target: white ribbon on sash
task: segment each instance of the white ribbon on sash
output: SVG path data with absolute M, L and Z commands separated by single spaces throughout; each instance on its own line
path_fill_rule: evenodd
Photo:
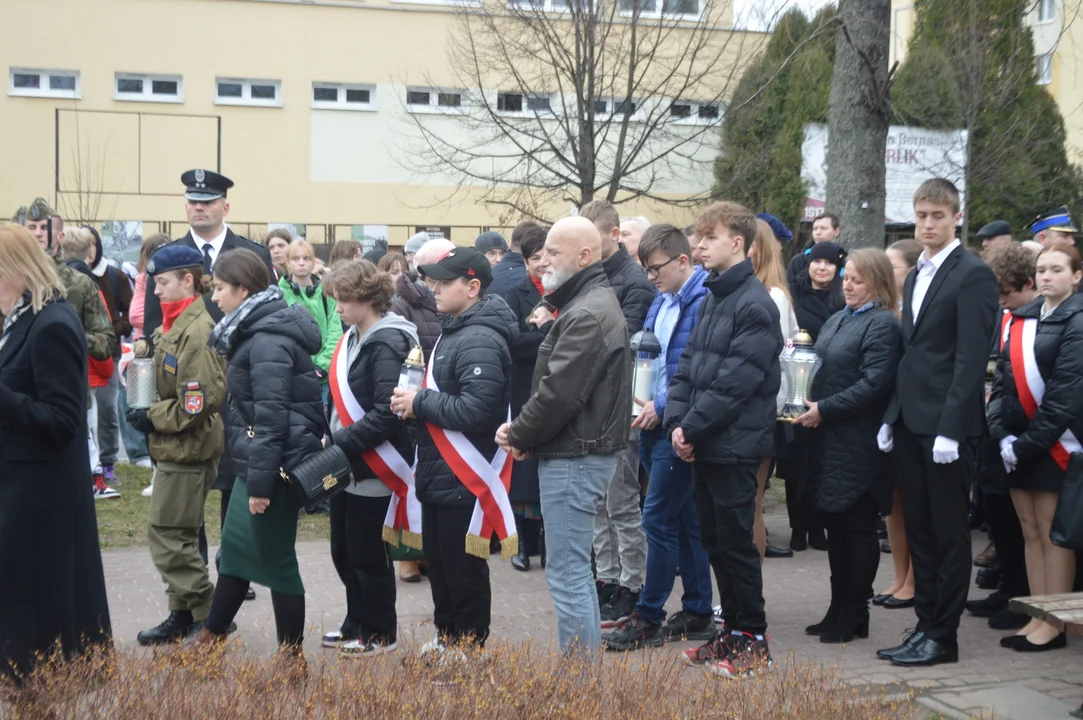
M 442 457 L 455 475 L 477 498 L 466 538 L 466 553 L 485 559 L 490 556 L 490 539 L 494 531 L 500 540 L 502 558 L 509 558 L 518 553 L 518 540 L 515 530 L 515 520 L 508 495 L 513 459 L 499 446 L 492 460 L 488 462 L 462 432 L 441 428 L 431 423 L 425 423 Z M 425 387 L 440 392 L 433 375 L 433 368 L 440 340 L 431 353 L 427 368 Z M 510 422 L 510 406 L 507 417 Z
M 1035 318 L 1017 318 L 1012 321 L 1009 344 L 1010 358 L 1018 397 L 1029 420 L 1035 415 L 1044 395 L 1045 384 L 1038 367 L 1034 350 L 1035 339 L 1039 321 Z M 1062 469 L 1067 470 L 1070 454 L 1083 452 L 1083 448 L 1071 430 L 1066 430 L 1059 440 L 1050 450 L 1050 454 Z
M 416 496 L 413 466 L 387 440 L 376 447 L 361 453 L 361 457 L 377 476 L 393 493 L 384 522 L 383 539 L 394 546 L 398 546 L 400 534 L 403 544 L 420 550 L 422 546 L 421 525 L 421 506 Z M 342 337 L 334 352 L 329 373 L 329 385 L 336 410 L 344 426 L 356 423 L 368 413 L 358 401 L 348 383 L 348 340 L 356 334 L 356 328 L 352 327 Z

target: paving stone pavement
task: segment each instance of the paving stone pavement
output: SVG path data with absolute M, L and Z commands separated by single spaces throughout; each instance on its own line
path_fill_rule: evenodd
M 965 614 L 959 634 L 960 663 L 908 670 L 874 658 L 875 649 L 892 646 L 916 621 L 912 610 L 872 609 L 870 638 L 843 645 L 826 645 L 804 634 L 803 627 L 821 619 L 829 598 L 827 553 L 809 549 L 790 559 L 768 560 L 764 566 L 764 585 L 772 653 L 776 661 L 788 658 L 832 666 L 848 681 L 858 685 L 897 686 L 903 691 L 913 688 L 922 690 L 922 703 L 948 717 L 965 717 L 995 710 L 997 718 L 1024 718 L 1028 720 L 1059 720 L 1083 702 L 1083 640 L 1074 638 L 1065 650 L 1026 655 L 998 647 L 1001 632 L 990 630 L 983 620 Z M 136 648 L 135 633 L 160 622 L 168 612 L 164 591 L 145 547 L 102 551 L 114 632 L 120 644 Z M 494 556 L 490 563 L 493 597 L 492 634 L 515 642 L 530 638 L 540 646 L 557 647 L 555 620 L 544 577 L 535 557 L 531 571 L 522 574 Z M 320 654 L 319 640 L 321 633 L 338 628 L 344 609 L 343 593 L 324 541 L 298 543 L 299 562 L 306 590 L 308 632 L 305 651 Z M 400 641 L 420 643 L 432 638 L 430 589 L 426 580 L 418 584 L 397 583 Z M 270 592 L 257 587 L 257 599 L 244 605 L 236 621 L 245 646 L 269 653 L 276 646 Z M 785 516 L 768 516 L 767 527 L 780 544 L 789 534 Z M 890 555 L 882 555 L 875 588 L 888 587 L 893 573 Z M 986 536 L 975 532 L 973 542 L 975 554 L 985 548 Z M 667 606 L 672 611 L 679 609 L 680 581 Z M 982 598 L 989 592 L 972 587 L 970 598 Z M 646 652 L 676 652 L 680 645 Z

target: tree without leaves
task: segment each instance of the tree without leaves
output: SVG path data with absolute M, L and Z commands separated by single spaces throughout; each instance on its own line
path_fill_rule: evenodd
M 889 46 L 890 0 L 840 0 L 835 58 L 829 99 L 826 204 L 838 216 L 845 231 L 842 238 L 847 246 L 883 246 L 886 197 L 885 180 L 886 170 L 885 155 L 890 116 L 889 90 L 891 80 L 887 62 Z
M 1036 0 L 919 0 L 917 25 L 892 95 L 898 123 L 943 128 L 961 128 L 968 131 L 969 145 L 964 173 L 966 190 L 963 241 L 972 229 L 996 219 L 1008 220 L 1018 235 L 1037 214 L 1066 202 L 1078 210 L 1082 193 L 1079 170 L 1069 165 L 1065 148 L 1065 129 L 1056 101 L 1035 81 L 1035 51 L 1031 31 L 1024 19 Z
M 410 166 L 418 174 L 451 176 L 455 184 L 482 189 L 482 202 L 503 207 L 515 216 L 543 216 L 546 206 L 561 200 L 578 206 L 600 197 L 615 203 L 645 197 L 673 204 L 703 202 L 706 192 L 674 200 L 666 186 L 698 170 L 697 153 L 715 144 L 725 98 L 737 73 L 761 44 L 761 36 L 719 29 L 717 23 L 725 17 L 729 0 L 700 0 L 701 14 L 697 17 L 675 14 L 695 7 L 691 0 L 569 0 L 549 0 L 564 12 L 548 11 L 539 3 L 490 3 L 455 9 L 456 28 L 449 46 L 448 66 L 460 87 L 470 88 L 466 111 L 434 123 L 431 116 L 411 114 L 418 141 L 408 152 Z M 520 95 L 521 111 L 512 113 L 501 108 L 496 92 Z M 692 102 L 691 118 L 683 119 L 672 106 L 676 100 Z M 664 3 L 667 13 L 648 15 L 656 3 Z

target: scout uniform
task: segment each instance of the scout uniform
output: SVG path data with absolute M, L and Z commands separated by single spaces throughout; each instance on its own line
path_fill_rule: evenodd
M 136 428 L 147 432 L 149 453 L 157 464 L 148 525 L 148 543 L 153 561 L 167 587 L 170 615 L 159 627 L 139 632 L 138 641 L 143 645 L 160 644 L 179 640 L 201 627 L 209 612 L 214 589 L 198 547 L 198 535 L 204 519 L 204 503 L 217 474 L 218 462 L 224 448 L 224 424 L 218 410 L 226 395 L 224 362 L 207 344 L 215 325 L 202 298 L 197 295 L 175 318 L 167 331 L 157 327 L 153 334 L 155 371 L 159 401 L 146 410 L 130 410 L 129 419 Z M 151 276 L 168 271 L 202 266 L 203 255 L 193 248 L 173 244 L 157 251 L 146 269 Z M 166 326 L 169 314 L 179 303 L 166 303 Z

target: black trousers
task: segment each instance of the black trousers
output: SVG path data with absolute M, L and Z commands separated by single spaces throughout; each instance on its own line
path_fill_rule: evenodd
M 397 638 L 396 583 L 393 565 L 382 537 L 383 524 L 391 497 L 365 497 L 343 492 L 335 496 L 330 503 L 331 557 L 336 570 L 346 589 L 347 613 L 340 630 L 344 638 L 374 640 L 384 644 L 395 643 Z
M 900 490 L 915 579 L 915 607 L 918 620 L 916 629 L 933 639 L 949 645 L 956 644 L 960 618 L 965 607 L 971 574 L 972 555 L 969 525 L 969 487 L 973 477 L 977 456 L 978 438 L 968 438 L 959 443 L 959 459 L 953 463 L 939 464 L 933 462 L 932 449 L 935 437 L 912 434 L 901 420 L 895 424 L 895 452 Z
M 491 591 L 488 561 L 466 553 L 465 542 L 474 506 L 448 507 L 422 504 L 422 539 L 428 566 L 428 574 L 434 605 L 434 623 L 442 640 L 450 643 L 468 638 L 481 646 L 489 635 L 491 618 Z
M 753 537 L 758 464 L 726 465 L 697 461 L 693 465 L 694 493 L 702 543 L 707 552 L 718 583 L 720 599 L 727 628 L 762 635 L 767 628 L 759 551 Z
M 1024 597 L 1030 594 L 1025 564 L 1024 541 L 1018 516 L 1010 495 L 986 491 L 982 494 L 985 518 L 989 528 L 991 538 L 996 548 L 998 561 L 1001 569 L 1000 591 L 1009 597 Z
M 865 493 L 850 508 L 838 513 L 821 512 L 821 516 L 827 532 L 829 566 L 831 571 L 832 603 L 865 606 L 873 594 L 873 585 L 878 568 L 880 557 L 879 543 L 876 532 L 877 505 L 872 495 Z

